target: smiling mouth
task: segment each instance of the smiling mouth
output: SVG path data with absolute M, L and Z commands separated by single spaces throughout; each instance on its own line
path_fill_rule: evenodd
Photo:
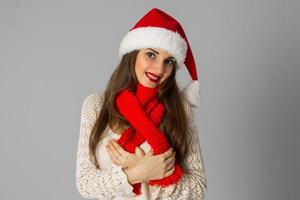
M 161 77 L 153 75 L 152 73 L 146 72 L 145 73 L 146 75 L 149 79 L 150 80 L 153 82 L 158 82 L 158 79 L 159 81 Z

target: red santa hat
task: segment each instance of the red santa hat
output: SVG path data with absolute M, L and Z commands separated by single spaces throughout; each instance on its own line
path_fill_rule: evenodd
M 153 8 L 147 13 L 129 30 L 122 40 L 120 44 L 119 53 L 119 57 L 122 58 L 124 54 L 125 54 L 137 49 L 148 48 L 160 48 L 168 52 L 173 55 L 176 60 L 179 69 L 183 67 L 187 69 L 192 79 L 192 80 L 188 85 L 183 88 L 182 92 L 186 100 L 194 107 L 199 106 L 200 102 L 200 83 L 198 79 L 196 67 L 192 51 L 185 33 L 182 27 L 178 21 L 174 18 L 165 12 L 157 8 Z

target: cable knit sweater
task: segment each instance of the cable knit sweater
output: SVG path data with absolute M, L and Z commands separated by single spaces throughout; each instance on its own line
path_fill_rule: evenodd
M 146 183 L 141 184 L 142 195 L 137 196 L 132 192 L 133 188 L 129 183 L 126 175 L 123 170 L 123 167 L 115 165 L 110 159 L 105 147 L 106 142 L 110 139 L 118 139 L 120 135 L 112 131 L 108 125 L 103 137 L 97 147 L 97 159 L 101 169 L 97 169 L 91 162 L 89 156 L 89 137 L 93 126 L 98 116 L 104 100 L 104 92 L 90 94 L 84 99 L 81 110 L 80 128 L 78 146 L 76 166 L 76 182 L 77 188 L 81 196 L 85 198 L 105 199 L 124 200 L 165 200 L 169 199 L 184 200 L 203 200 L 207 193 L 207 185 L 204 165 L 199 142 L 197 127 L 195 123 L 192 109 L 188 102 L 184 100 L 184 108 L 187 114 L 188 121 L 188 125 L 191 130 L 191 135 L 187 134 L 188 146 L 188 153 L 184 165 L 184 174 L 180 182 L 165 188 L 157 186 L 152 186 Z M 146 152 L 150 151 L 150 146 L 146 141 L 139 146 Z

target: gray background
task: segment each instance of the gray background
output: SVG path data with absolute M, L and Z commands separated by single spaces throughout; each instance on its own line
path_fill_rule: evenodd
M 75 167 L 81 104 L 87 95 L 104 89 L 110 75 L 118 63 L 118 50 L 121 39 L 129 29 L 152 7 L 159 7 L 172 15 L 182 23 L 191 44 L 196 61 L 201 88 L 201 106 L 195 112 L 208 182 L 208 200 L 293 200 L 300 199 L 299 169 L 300 95 L 299 89 L 300 83 L 300 25 L 300 1 L 277 0 L 177 1 L 73 1 L 69 0 L 51 1 L 16 1 L 0 0 L 0 111 L 1 134 L 0 139 L 0 200 L 33 199 L 55 200 L 60 199 L 81 199 L 75 185 Z M 181 85 L 185 85 L 190 79 L 186 70 L 180 70 L 177 78 Z

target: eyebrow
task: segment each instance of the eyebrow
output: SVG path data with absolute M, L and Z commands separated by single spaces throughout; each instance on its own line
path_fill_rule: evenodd
M 153 51 L 157 54 L 158 54 L 160 53 L 151 48 L 146 48 Z M 169 56 L 171 57 L 167 57 L 169 58 L 176 59 L 172 56 Z

